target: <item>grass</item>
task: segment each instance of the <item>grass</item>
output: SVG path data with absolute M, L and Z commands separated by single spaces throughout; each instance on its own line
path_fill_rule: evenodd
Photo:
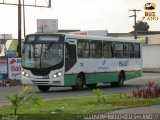
M 54 118 L 58 120 L 73 119 L 69 117 L 71 117 L 79 115 L 94 114 L 101 114 L 116 110 L 134 107 L 139 107 L 151 105 L 155 105 L 160 104 L 160 98 L 148 99 L 133 99 L 131 95 L 127 94 L 114 94 L 105 96 L 105 102 L 103 103 L 98 103 L 97 100 L 96 96 L 88 97 L 73 98 L 57 99 L 51 100 L 47 100 L 41 105 L 43 106 L 37 106 L 34 104 L 29 104 L 29 103 L 22 106 L 21 106 L 17 112 L 19 116 L 24 115 L 22 116 L 26 116 L 26 119 L 34 120 L 42 119 L 43 120 L 43 117 L 49 117 L 46 119 L 52 118 L 56 117 Z M 0 107 L 0 114 L 13 114 L 13 110 L 12 106 L 6 106 L 6 105 Z M 27 118 L 28 114 L 31 117 L 32 115 L 32 119 L 30 118 Z M 38 116 L 37 117 L 37 118 L 34 117 Z

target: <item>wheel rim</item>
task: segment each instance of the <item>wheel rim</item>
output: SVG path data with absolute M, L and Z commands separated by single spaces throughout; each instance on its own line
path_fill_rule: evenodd
M 123 76 L 122 75 L 120 78 L 120 84 L 122 87 L 124 80 Z
M 77 78 L 77 85 L 81 87 L 83 86 L 83 79 L 81 78 Z

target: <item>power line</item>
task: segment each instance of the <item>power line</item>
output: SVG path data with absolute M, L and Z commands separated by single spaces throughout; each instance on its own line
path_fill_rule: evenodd
M 134 38 L 137 39 L 137 30 L 136 19 L 137 15 L 136 12 L 142 11 L 140 9 L 136 10 L 138 9 L 132 9 L 128 11 L 133 11 L 134 13 L 135 14 L 128 17 L 134 17 L 134 25 L 135 23 L 134 30 Z
M 24 1 L 25 0 L 23 0 L 23 4 L 21 4 L 21 0 L 18 0 L 18 4 L 10 3 L 3 2 L 5 1 L 3 0 L 4 1 L 0 3 L 0 4 L 7 5 L 17 5 L 18 7 L 18 46 L 17 47 L 18 57 L 21 57 L 21 6 L 25 7 L 23 6 L 36 7 L 43 7 L 50 8 L 51 6 L 51 0 L 48 0 L 48 6 L 42 6 L 36 5 L 36 0 L 35 1 L 35 5 L 31 5 L 27 4 L 25 6 Z
M 30 4 L 25 4 L 24 7 L 25 6 L 32 7 L 43 7 L 50 8 L 51 6 L 50 7 L 51 3 L 51 0 L 48 0 L 48 3 L 47 0 L 45 0 L 47 4 L 48 5 L 37 5 L 37 4 L 36 0 L 35 0 L 35 4 L 34 5 Z M 4 2 L 5 1 L 3 0 L 3 2 L 1 2 L 0 3 L 0 4 L 7 5 L 13 5 L 18 6 L 19 3 L 12 3 Z M 23 5 L 21 4 L 22 7 Z

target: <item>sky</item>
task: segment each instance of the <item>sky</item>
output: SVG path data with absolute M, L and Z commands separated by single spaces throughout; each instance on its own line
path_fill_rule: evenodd
M 69 29 L 92 30 L 108 30 L 109 33 L 124 33 L 133 31 L 134 19 L 133 17 L 128 17 L 134 14 L 133 12 L 129 11 L 129 9 L 140 9 L 141 11 L 137 13 L 137 20 L 142 20 L 142 16 L 143 17 L 145 12 L 144 8 L 144 4 L 148 2 L 153 2 L 156 4 L 156 8 L 154 11 L 157 17 L 159 17 L 159 20 L 155 21 L 156 20 L 151 21 L 145 20 L 143 21 L 149 23 L 150 29 L 148 30 L 155 31 L 160 31 L 160 0 L 52 0 L 52 7 L 50 8 L 41 8 L 29 7 L 25 7 L 26 27 L 26 34 L 35 33 L 37 30 L 37 19 L 58 19 L 58 28 L 61 29 Z M 18 30 L 18 7 L 16 6 L 6 5 L 2 5 L 0 4 L 0 34 L 13 34 L 13 38 L 17 38 Z M 48 0 L 37 0 L 37 4 L 42 5 L 47 5 L 46 2 Z M 35 0 L 25 0 L 26 4 L 34 4 Z M 6 2 L 17 3 L 15 2 L 19 0 L 4 0 Z M 0 0 L 2 4 L 3 0 Z

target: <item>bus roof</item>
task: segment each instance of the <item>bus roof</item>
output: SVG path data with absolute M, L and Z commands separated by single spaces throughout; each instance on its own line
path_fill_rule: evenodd
M 123 42 L 121 41 L 125 42 L 129 42 L 140 43 L 142 42 L 140 40 L 132 39 L 123 38 L 109 37 L 102 37 L 98 36 L 84 35 L 79 35 L 69 34 L 65 34 L 65 37 L 68 38 L 74 39 L 75 38 L 82 39 L 86 40 L 85 39 L 97 40 L 110 41 L 118 41 L 116 42 L 120 41 Z
M 58 33 L 54 34 L 50 33 L 36 33 L 32 34 L 28 34 L 31 35 L 58 35 L 65 36 L 65 38 L 73 39 L 77 39 L 88 40 L 88 39 L 92 40 L 96 40 L 111 41 L 117 41 L 118 42 L 119 41 L 124 42 L 128 42 L 141 43 L 141 41 L 140 40 L 132 39 L 124 38 L 110 37 L 103 37 L 99 36 L 85 35 L 79 35 L 64 33 Z

